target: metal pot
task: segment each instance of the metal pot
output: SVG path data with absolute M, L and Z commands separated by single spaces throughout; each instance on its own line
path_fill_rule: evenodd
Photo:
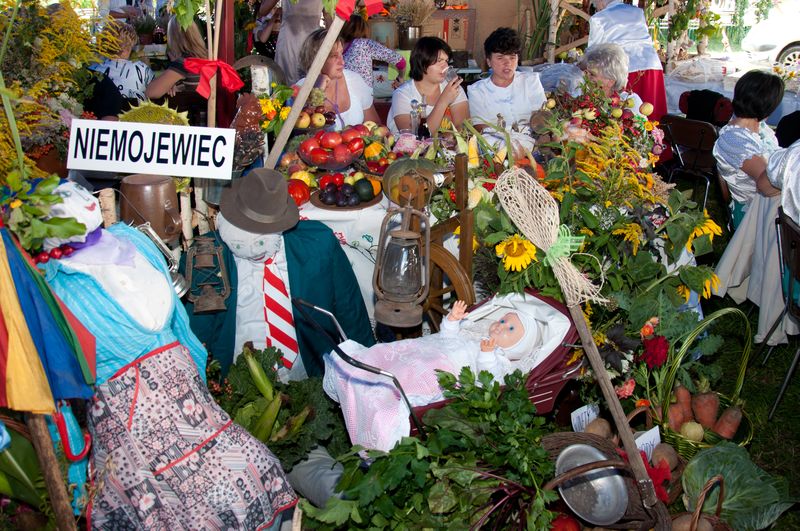
M 161 239 L 168 243 L 177 239 L 181 233 L 181 223 L 177 193 L 173 178 L 166 176 L 139 174 L 133 174 L 122 179 L 120 187 L 120 217 L 122 221 L 136 225 L 148 222 Z

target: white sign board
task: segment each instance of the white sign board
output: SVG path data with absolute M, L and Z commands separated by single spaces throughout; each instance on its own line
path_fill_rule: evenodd
M 140 123 L 72 119 L 67 165 L 69 169 L 82 170 L 94 170 L 123 173 L 138 173 L 184 177 L 230 180 L 233 164 L 235 133 L 234 129 L 180 126 Z
M 587 404 L 575 410 L 571 413 L 571 421 L 574 432 L 583 432 L 588 424 L 593 420 L 599 416 L 599 406 L 596 404 Z

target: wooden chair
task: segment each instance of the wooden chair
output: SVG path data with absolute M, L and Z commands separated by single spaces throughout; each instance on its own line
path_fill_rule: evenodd
M 718 136 L 716 127 L 709 123 L 668 114 L 663 116 L 660 125 L 665 132 L 665 136 L 677 158 L 678 163 L 669 173 L 667 181 L 671 182 L 677 174 L 705 180 L 705 191 L 702 205 L 705 209 L 712 178 L 717 174 L 715 158 L 712 151 Z
M 766 346 L 768 340 L 788 313 L 793 319 L 800 320 L 800 306 L 798 302 L 800 295 L 796 291 L 800 285 L 800 226 L 780 209 L 776 220 L 777 234 L 779 245 L 779 249 L 781 269 L 781 277 L 784 289 L 785 308 L 773 325 L 762 343 L 762 349 Z M 798 348 L 783 381 L 782 385 L 769 413 L 768 420 L 771 420 L 784 394 L 800 360 L 800 348 Z M 766 365 L 774 347 L 770 347 L 761 365 Z

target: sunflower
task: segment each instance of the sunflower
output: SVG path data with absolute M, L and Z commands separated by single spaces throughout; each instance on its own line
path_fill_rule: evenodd
M 677 290 L 678 294 L 684 298 L 684 302 L 688 302 L 689 299 L 691 294 L 691 290 L 686 285 L 682 284 L 677 287 Z
M 713 242 L 713 237 L 716 235 L 721 235 L 722 231 L 721 227 L 708 217 L 707 211 L 704 210 L 704 217 L 702 223 L 694 228 L 687 241 L 686 246 L 687 251 L 691 251 L 691 244 L 696 237 L 700 237 L 706 234 L 708 234 L 711 241 Z
M 709 300 L 712 293 L 712 290 L 715 291 L 719 288 L 720 281 L 719 277 L 713 272 L 710 277 L 705 280 L 703 284 L 703 297 Z
M 529 266 L 532 261 L 538 261 L 536 254 L 536 247 L 529 241 L 523 238 L 519 234 L 515 234 L 507 238 L 497 245 L 495 249 L 497 256 L 502 257 L 505 270 L 521 271 Z

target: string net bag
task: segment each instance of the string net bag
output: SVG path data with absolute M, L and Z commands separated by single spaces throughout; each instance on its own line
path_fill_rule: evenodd
M 539 182 L 522 169 L 514 167 L 507 170 L 501 174 L 494 189 L 505 211 L 522 234 L 538 248 L 545 253 L 545 263 L 551 267 L 559 283 L 568 306 L 579 305 L 587 301 L 602 303 L 609 302 L 599 294 L 602 286 L 596 285 L 573 265 L 569 258 L 579 247 L 583 238 L 572 236 L 568 227 L 559 224 L 559 208 L 557 202 Z

